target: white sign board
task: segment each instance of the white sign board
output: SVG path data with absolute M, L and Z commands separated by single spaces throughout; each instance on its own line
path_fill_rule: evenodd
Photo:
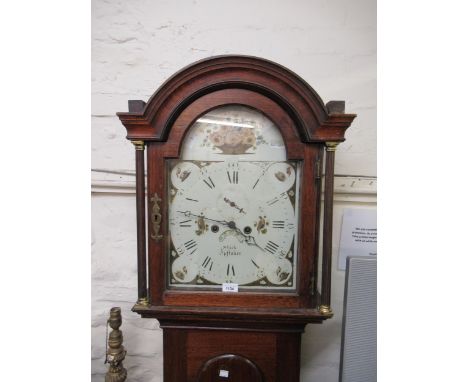
M 376 209 L 367 209 L 350 208 L 344 209 L 341 233 L 338 266 L 339 270 L 346 270 L 346 258 L 349 256 L 367 256 L 372 255 L 376 256 L 377 252 L 377 216 Z

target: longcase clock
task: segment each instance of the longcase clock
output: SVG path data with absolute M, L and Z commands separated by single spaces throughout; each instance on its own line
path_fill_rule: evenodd
M 136 149 L 136 162 L 138 265 L 138 300 L 133 309 L 143 317 L 157 319 L 163 331 L 164 351 L 164 380 L 168 382 L 248 381 L 279 382 L 299 382 L 301 334 L 308 323 L 319 323 L 333 316 L 330 306 L 334 150 L 356 115 L 344 113 L 344 101 L 331 101 L 326 106 L 316 92 L 300 77 L 278 64 L 259 58 L 243 56 L 220 56 L 199 61 L 181 70 L 163 84 L 148 101 L 129 101 L 129 112 L 117 113 Z M 322 195 L 324 199 L 323 228 L 320 224 Z M 319 255 L 319 241 L 322 234 L 323 250 Z M 318 286 L 319 270 L 322 281 Z

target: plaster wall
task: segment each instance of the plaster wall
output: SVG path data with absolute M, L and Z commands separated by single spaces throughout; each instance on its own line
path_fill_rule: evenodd
M 357 113 L 358 117 L 348 131 L 345 142 L 338 147 L 336 161 L 336 175 L 336 189 L 334 221 L 333 254 L 337 255 L 343 207 L 375 208 L 376 198 L 376 6 L 373 0 L 358 0 L 268 1 L 264 0 L 231 2 L 208 0 L 186 1 L 139 0 L 116 1 L 93 0 L 92 5 L 92 298 L 92 381 L 104 381 L 105 325 L 109 309 L 113 306 L 122 307 L 124 340 L 128 352 L 125 365 L 128 370 L 128 381 L 151 382 L 162 381 L 162 334 L 155 320 L 141 319 L 129 310 L 136 300 L 136 238 L 134 188 L 134 148 L 125 138 L 125 130 L 114 114 L 118 111 L 127 111 L 127 99 L 147 100 L 158 86 L 177 70 L 199 59 L 220 54 L 245 54 L 259 56 L 280 63 L 303 77 L 324 100 L 346 100 L 347 112 Z M 303 337 L 301 367 L 302 381 L 337 382 L 338 377 L 344 273 L 333 268 L 332 302 L 336 317 L 320 325 L 309 325 Z

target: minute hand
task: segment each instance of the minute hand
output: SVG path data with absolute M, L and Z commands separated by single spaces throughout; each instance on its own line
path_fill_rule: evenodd
M 194 217 L 201 218 L 219 223 L 227 226 L 231 228 L 230 226 L 230 222 L 213 219 L 207 217 L 203 215 L 198 215 L 193 213 L 189 211 L 176 211 L 183 214 L 187 217 Z
M 201 218 L 219 223 L 228 227 L 229 228 L 234 230 L 239 234 L 245 238 L 245 242 L 249 245 L 253 245 L 257 246 L 260 250 L 264 251 L 264 249 L 257 244 L 255 238 L 252 236 L 244 234 L 236 225 L 235 222 L 231 221 L 230 222 L 213 219 L 207 217 L 203 215 L 200 215 L 194 214 L 190 211 L 176 211 L 183 214 L 187 217 L 196 217 Z

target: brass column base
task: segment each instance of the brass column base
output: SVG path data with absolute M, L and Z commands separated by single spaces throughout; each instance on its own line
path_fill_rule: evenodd
M 119 369 L 111 370 L 112 366 L 111 366 L 105 377 L 105 382 L 123 382 L 125 381 L 127 377 L 127 373 L 126 369 L 122 367 Z
M 319 310 L 319 312 L 323 315 L 327 316 L 332 317 L 334 314 L 332 310 L 329 306 L 325 305 L 320 305 Z

